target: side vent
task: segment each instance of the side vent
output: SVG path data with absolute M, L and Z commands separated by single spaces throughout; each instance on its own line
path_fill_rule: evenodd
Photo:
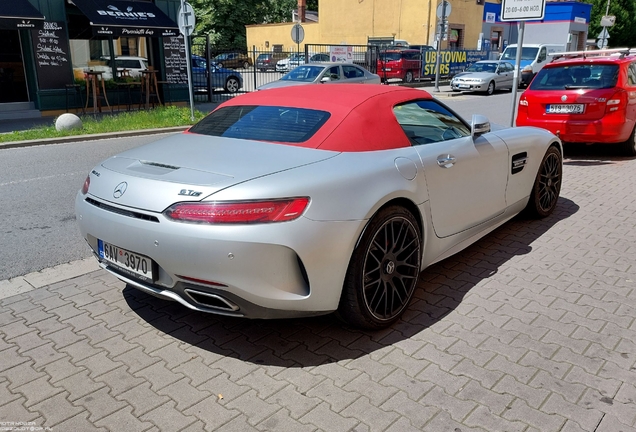
M 527 163 L 527 152 L 523 152 L 517 154 L 512 157 L 512 163 L 511 174 L 516 174 L 522 171 L 525 166 Z

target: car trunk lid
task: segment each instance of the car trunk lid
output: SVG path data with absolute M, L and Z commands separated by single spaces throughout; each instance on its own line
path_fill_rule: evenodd
M 136 149 L 130 150 L 107 160 L 92 171 L 89 193 L 101 199 L 122 205 L 150 211 L 160 212 L 176 202 L 201 200 L 221 190 L 256 178 L 318 162 L 336 156 L 338 152 L 326 151 L 286 145 L 218 137 L 201 136 L 192 134 L 180 134 Z

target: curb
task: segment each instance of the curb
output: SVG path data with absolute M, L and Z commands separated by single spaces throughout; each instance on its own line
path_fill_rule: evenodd
M 56 138 L 37 140 L 15 141 L 0 143 L 0 149 L 17 148 L 41 145 L 56 144 L 83 141 L 87 141 L 135 136 L 150 135 L 166 133 L 181 132 L 186 130 L 192 126 L 181 126 L 161 128 L 137 130 L 123 131 L 107 133 L 80 135 L 74 135 Z
M 9 279 L 0 281 L 0 299 L 22 294 L 49 285 L 81 276 L 101 269 L 97 261 L 94 257 L 89 257 L 84 259 L 62 264 L 35 272 Z

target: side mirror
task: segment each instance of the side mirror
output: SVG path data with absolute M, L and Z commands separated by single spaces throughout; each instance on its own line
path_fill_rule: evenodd
M 325 76 L 321 78 L 320 82 L 323 83 L 330 82 L 331 80 L 332 79 L 328 76 Z
M 491 128 L 490 123 L 488 118 L 482 115 L 475 114 L 472 116 L 471 129 L 471 136 L 473 139 L 483 134 L 490 132 Z

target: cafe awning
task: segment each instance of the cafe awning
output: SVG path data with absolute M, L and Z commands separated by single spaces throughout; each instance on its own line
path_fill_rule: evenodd
M 176 36 L 180 33 L 177 24 L 172 20 L 154 4 L 149 2 L 114 0 L 71 0 L 88 19 L 95 36 L 132 37 L 141 37 Z
M 45 17 L 27 0 L 13 0 L 9 1 L 0 1 L 0 29 L 42 29 Z

